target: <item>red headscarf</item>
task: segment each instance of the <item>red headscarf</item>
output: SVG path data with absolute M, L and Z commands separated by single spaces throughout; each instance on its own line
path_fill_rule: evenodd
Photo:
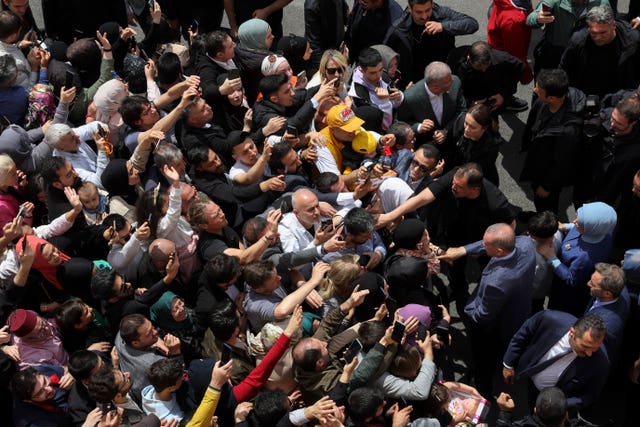
M 59 290 L 63 290 L 64 288 L 58 280 L 56 273 L 59 265 L 51 265 L 47 260 L 42 253 L 42 248 L 44 244 L 49 244 L 51 243 L 34 235 L 28 235 L 21 238 L 16 245 L 16 252 L 19 257 L 22 253 L 22 241 L 26 238 L 28 243 L 35 255 L 35 256 L 32 268 L 40 272 L 46 280 Z M 71 259 L 70 257 L 61 251 L 59 251 L 60 260 L 63 263 Z

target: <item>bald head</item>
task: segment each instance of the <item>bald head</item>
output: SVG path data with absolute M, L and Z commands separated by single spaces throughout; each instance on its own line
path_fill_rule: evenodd
M 292 202 L 293 211 L 300 223 L 306 228 L 308 228 L 317 223 L 320 219 L 319 203 L 316 195 L 311 191 L 307 189 L 301 189 L 293 193 Z
M 168 261 L 170 255 L 175 251 L 176 245 L 172 241 L 165 239 L 160 238 L 155 240 L 150 244 L 149 249 L 149 255 L 154 264 L 162 264 L 164 267 Z
M 488 227 L 484 235 L 483 242 L 489 256 L 500 257 L 509 255 L 515 249 L 515 233 L 510 225 L 503 223 L 497 223 Z

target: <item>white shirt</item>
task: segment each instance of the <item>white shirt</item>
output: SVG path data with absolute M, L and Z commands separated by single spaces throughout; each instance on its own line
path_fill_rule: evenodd
M 438 123 L 440 124 L 442 123 L 443 103 L 443 94 L 437 95 L 433 94 L 429 89 L 425 82 L 425 88 L 429 98 L 433 111 Z
M 289 212 L 284 215 L 278 226 L 278 230 L 283 248 L 284 252 L 296 252 L 316 246 L 313 243 L 314 237 L 310 232 L 305 229 L 293 212 Z
M 568 353 L 540 372 L 532 376 L 532 381 L 538 390 L 542 390 L 543 388 L 555 386 L 559 378 L 566 369 L 575 359 L 577 355 L 569 343 L 569 332 L 567 332 L 554 346 L 549 349 L 541 359 L 539 363 L 542 363 L 555 357 L 563 353 Z
M 231 168 L 230 167 L 229 173 L 228 175 L 230 179 L 235 180 L 234 178 L 238 175 L 242 173 L 246 173 L 250 170 L 251 166 L 248 166 L 238 161 L 237 160 Z

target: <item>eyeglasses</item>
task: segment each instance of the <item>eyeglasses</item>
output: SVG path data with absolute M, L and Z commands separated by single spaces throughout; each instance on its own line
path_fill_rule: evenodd
M 434 168 L 428 168 L 427 166 L 423 165 L 416 160 L 414 159 L 412 160 L 411 161 L 411 167 L 418 167 L 421 172 L 425 173 L 425 174 L 430 172 Z

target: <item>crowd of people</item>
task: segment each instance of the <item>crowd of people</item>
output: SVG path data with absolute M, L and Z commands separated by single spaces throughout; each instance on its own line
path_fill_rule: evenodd
M 607 384 L 627 390 L 631 407 L 639 392 L 640 250 L 640 22 L 632 0 L 627 22 L 617 16 L 617 3 L 606 0 L 545 0 L 533 7 L 531 0 L 492 0 L 486 41 L 460 46 L 455 36 L 478 33 L 477 19 L 431 0 L 409 0 L 405 10 L 394 0 L 305 0 L 305 35 L 284 35 L 283 10 L 292 0 L 212 1 L 141 0 L 43 1 L 44 28 L 39 28 L 27 0 L 3 0 L 0 12 L 0 283 L 0 402 L 6 422 L 21 426 L 324 426 L 471 426 L 490 417 L 499 425 L 559 427 L 590 410 Z M 503 144 L 498 116 L 529 110 L 521 142 L 524 160 L 519 182 L 530 184 L 535 211 L 525 212 L 502 192 L 496 159 Z M 466 383 L 455 382 L 451 368 L 452 322 L 461 322 L 468 353 Z M 576 217 L 569 223 L 560 222 L 560 194 L 571 186 Z M 507 392 L 516 380 L 527 386 L 529 402 L 517 402 Z M 526 56 L 534 28 L 543 29 L 531 66 Z M 516 96 L 518 84 L 535 83 L 532 104 Z M 514 407 L 531 416 L 514 421 Z M 220 28 L 225 14 L 230 28 Z

